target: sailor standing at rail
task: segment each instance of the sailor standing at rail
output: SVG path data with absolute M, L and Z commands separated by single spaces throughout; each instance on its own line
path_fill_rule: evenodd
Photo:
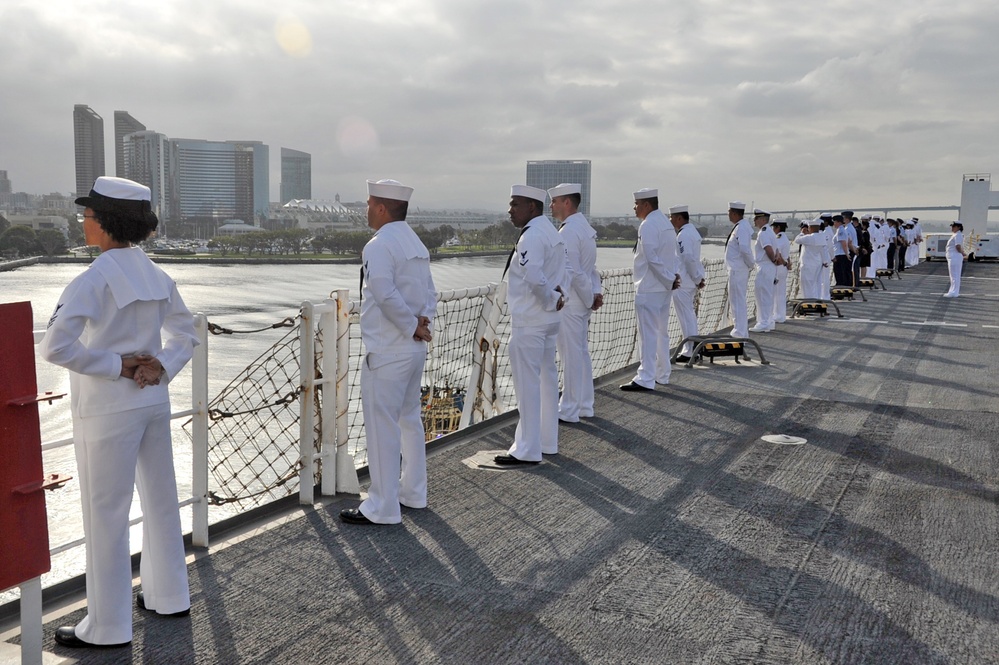
M 836 242 L 835 237 L 835 226 L 832 214 L 823 212 L 820 216 L 820 231 L 827 240 L 827 251 L 829 259 L 828 263 L 823 265 L 819 282 L 820 291 L 818 297 L 825 300 L 831 299 L 831 286 L 833 282 L 833 257 L 835 253 Z
M 806 229 L 793 240 L 801 249 L 799 264 L 799 278 L 801 290 L 801 297 L 805 299 L 822 299 L 821 279 L 824 274 L 823 268 L 830 263 L 826 239 L 820 230 L 821 220 L 817 218 L 808 221 Z
M 71 408 L 86 544 L 87 615 L 76 625 L 57 628 L 54 641 L 69 648 L 126 646 L 132 639 L 132 570 L 129 545 L 129 514 L 134 489 L 138 490 L 143 516 L 139 608 L 170 617 L 188 616 L 190 600 L 172 451 L 168 384 L 191 359 L 197 341 L 193 319 L 173 281 L 135 245 L 149 237 L 159 222 L 150 207 L 150 188 L 130 180 L 103 176 L 97 179 L 89 195 L 75 200 L 84 209 L 83 228 L 86 244 L 101 248 L 101 255 L 65 288 L 38 349 L 43 358 L 70 370 Z
M 511 333 L 508 347 L 514 386 L 520 416 L 512 445 L 507 454 L 495 456 L 495 464 L 506 466 L 540 463 L 543 454 L 558 454 L 558 374 L 556 362 L 556 348 L 562 310 L 567 298 L 563 285 L 567 288 L 571 278 L 565 245 L 560 235 L 543 212 L 547 194 L 545 190 L 524 185 L 514 185 L 511 189 L 509 212 L 511 223 L 522 231 L 508 263 L 509 281 L 507 298 L 511 321 Z
M 946 251 L 950 281 L 950 287 L 943 297 L 953 298 L 957 298 L 960 292 L 961 276 L 964 260 L 966 255 L 963 246 L 963 224 L 958 221 L 951 223 L 951 228 L 952 236 L 947 240 Z
M 733 326 L 731 333 L 732 337 L 748 337 L 748 317 L 747 294 L 750 273 L 755 265 L 752 244 L 752 225 L 744 218 L 745 204 L 740 201 L 731 201 L 728 210 L 729 221 L 734 225 L 726 241 L 725 250 L 725 262 L 728 273 L 728 293 L 730 314 Z
M 406 221 L 409 201 L 414 190 L 394 180 L 367 181 L 368 198 L 367 219 L 375 233 L 362 251 L 362 299 L 360 319 L 361 333 L 366 352 L 361 367 L 361 393 L 371 482 L 366 499 L 356 508 L 340 510 L 340 520 L 352 524 L 396 524 L 401 522 L 401 505 L 421 510 L 427 506 L 427 485 L 425 435 L 421 414 L 421 385 L 428 343 L 432 338 L 432 319 L 436 310 L 436 293 L 430 270 L 429 251 Z
M 847 228 L 851 225 L 846 223 L 842 215 L 833 215 L 834 240 L 832 260 L 836 287 L 853 287 L 850 253 L 850 237 Z
M 625 391 L 653 391 L 656 384 L 668 385 L 671 372 L 668 324 L 673 291 L 678 285 L 676 250 L 676 232 L 659 208 L 658 189 L 644 188 L 634 193 L 636 216 L 642 221 L 639 228 L 634 259 L 635 306 L 640 354 L 640 365 L 632 381 L 619 387 Z
M 918 265 L 919 261 L 919 244 L 921 237 L 916 227 L 916 222 L 914 217 L 905 223 L 907 247 L 905 258 L 905 263 L 907 267 L 912 267 Z
M 754 224 L 758 230 L 754 245 L 754 257 L 757 268 L 757 274 L 754 286 L 754 293 L 756 304 L 756 326 L 749 328 L 750 332 L 768 332 L 773 331 L 775 327 L 773 319 L 773 300 L 776 277 L 776 266 L 783 261 L 776 250 L 777 238 L 769 224 L 770 213 L 757 208 L 754 212 Z
M 773 322 L 778 323 L 786 323 L 787 301 L 787 278 L 790 266 L 790 259 L 791 243 L 786 233 L 787 222 L 783 220 L 771 221 L 771 227 L 774 231 L 777 239 L 776 251 L 782 261 L 777 265 L 774 289 Z
M 562 390 L 558 405 L 558 419 L 567 422 L 578 422 L 581 417 L 592 417 L 594 413 L 594 390 L 591 358 L 588 346 L 588 326 L 592 312 L 600 308 L 603 302 L 601 281 L 596 266 L 596 233 L 578 208 L 581 202 L 581 184 L 562 184 L 548 190 L 551 201 L 552 216 L 562 223 L 559 234 L 565 244 L 570 272 L 567 303 L 562 310 L 562 318 L 557 339 L 557 349 L 563 369 Z
M 669 219 L 676 232 L 676 246 L 677 272 L 680 279 L 679 286 L 672 292 L 673 306 L 680 326 L 682 338 L 692 337 L 698 335 L 698 326 L 697 315 L 694 308 L 694 299 L 697 291 L 705 286 L 705 274 L 701 258 L 701 234 L 689 221 L 688 205 L 678 205 L 668 208 Z M 677 358 L 677 362 L 688 362 L 694 347 L 693 342 L 686 342 Z
M 896 258 L 898 230 L 896 221 L 892 219 L 887 219 L 884 224 L 886 231 L 886 237 L 887 247 L 885 257 L 885 265 L 888 270 L 893 271 L 896 269 Z

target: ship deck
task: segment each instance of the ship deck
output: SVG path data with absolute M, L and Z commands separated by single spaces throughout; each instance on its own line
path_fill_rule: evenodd
M 53 645 L 53 630 L 83 617 L 82 597 L 46 612 L 46 649 L 78 663 L 999 663 L 999 398 L 999 270 L 989 264 L 967 264 L 961 298 L 946 300 L 947 266 L 925 262 L 861 301 L 838 303 L 845 317 L 794 319 L 757 338 L 770 365 L 753 362 L 675 366 L 670 386 L 642 394 L 619 392 L 620 373 L 597 389 L 596 417 L 560 427 L 560 454 L 535 467 L 499 471 L 476 467 L 475 456 L 508 447 L 516 423 L 512 416 L 449 438 L 429 458 L 430 507 L 421 511 L 405 510 L 402 525 L 373 527 L 340 524 L 338 510 L 357 505 L 356 497 L 341 496 L 295 510 L 191 556 L 190 577 L 193 605 L 190 619 L 166 619 L 135 610 L 135 637 L 129 649 L 72 651 Z M 771 433 L 806 438 L 805 445 L 775 445 L 760 438 Z

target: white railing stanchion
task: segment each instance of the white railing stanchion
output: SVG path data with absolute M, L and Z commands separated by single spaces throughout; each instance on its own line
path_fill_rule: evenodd
M 491 354 L 491 344 L 495 334 L 495 330 L 490 328 L 489 322 L 493 310 L 497 308 L 495 302 L 497 287 L 495 283 L 489 283 L 490 292 L 484 300 L 479 311 L 474 340 L 474 348 L 469 350 L 473 359 L 471 369 L 466 386 L 464 403 L 461 418 L 459 422 L 459 430 L 483 419 L 482 406 L 484 399 L 482 392 L 482 387 L 486 374 L 487 359 Z
M 349 293 L 348 289 L 337 289 L 336 294 L 336 368 L 335 394 L 336 450 L 336 491 L 351 494 L 360 494 L 360 487 L 354 460 L 348 449 L 348 413 L 349 397 L 348 372 L 350 333 L 349 316 L 350 312 Z
M 204 314 L 198 313 L 195 318 L 195 328 L 200 344 L 194 350 L 192 362 L 192 494 L 194 501 L 192 505 L 192 544 L 197 547 L 209 547 L 208 526 L 208 404 L 209 400 L 208 383 L 208 321 Z
M 319 328 L 322 332 L 323 349 L 321 370 L 323 379 L 320 416 L 321 430 L 320 456 L 321 474 L 321 495 L 328 496 L 336 493 L 336 391 L 338 360 L 337 345 L 338 329 L 337 322 L 338 300 L 326 299 L 323 311 L 319 318 Z
M 315 383 L 315 361 L 314 308 L 312 302 L 306 301 L 302 303 L 300 331 L 300 416 L 299 495 L 301 504 L 310 505 L 314 503 L 314 437 L 315 410 L 314 405 Z

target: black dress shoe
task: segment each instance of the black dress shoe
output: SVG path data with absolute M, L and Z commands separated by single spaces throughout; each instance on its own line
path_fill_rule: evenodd
M 375 525 L 376 523 L 367 518 L 359 509 L 355 508 L 341 510 L 339 514 L 340 520 L 345 523 L 363 525 Z
M 498 455 L 494 458 L 494 462 L 498 465 L 504 466 L 527 465 L 535 465 L 540 464 L 540 461 L 532 461 L 522 460 L 511 455 Z
M 651 388 L 647 388 L 633 381 L 629 383 L 621 385 L 619 388 L 623 391 L 645 392 L 654 390 Z
M 690 361 L 692 359 L 688 356 L 684 355 L 679 355 L 675 360 L 676 363 L 685 363 Z
M 159 616 L 171 618 L 178 618 L 185 617 L 190 615 L 190 607 L 189 609 L 173 613 L 165 613 L 159 614 Z M 144 600 L 144 592 L 140 590 L 137 595 L 136 602 L 137 607 L 146 611 L 155 612 L 155 610 L 151 610 L 146 607 Z
M 75 635 L 75 626 L 63 626 L 56 629 L 54 638 L 56 643 L 62 646 L 70 648 L 116 648 L 128 646 L 130 642 L 115 644 L 95 644 L 84 641 Z

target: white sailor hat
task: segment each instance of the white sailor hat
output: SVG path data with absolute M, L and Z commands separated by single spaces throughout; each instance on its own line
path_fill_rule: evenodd
M 545 203 L 547 194 L 546 190 L 526 185 L 513 185 L 511 188 L 511 197 L 516 196 L 529 198 Z
M 872 219 L 872 215 L 868 213 L 865 213 L 865 214 L 861 216 L 861 221 L 867 220 L 871 220 Z
M 765 216 L 770 217 L 771 213 L 767 211 L 763 210 L 759 208 L 755 208 L 754 211 L 754 216 Z
M 564 196 L 574 194 L 581 194 L 581 184 L 563 183 L 547 190 L 549 196 L 553 199 L 559 196 Z
M 75 199 L 76 204 L 93 210 L 97 212 L 117 212 L 138 218 L 155 228 L 157 224 L 157 218 L 151 210 L 151 190 L 147 186 L 128 179 L 109 176 L 100 176 L 95 180 L 89 195 Z
M 670 215 L 688 212 L 688 205 L 676 205 L 669 207 L 668 212 Z
M 827 212 L 823 212 L 818 215 L 818 219 L 832 219 L 833 215 L 832 214 Z
M 817 226 L 815 227 L 821 226 L 823 220 L 822 219 L 817 217 L 817 218 L 812 219 L 807 221 L 807 225 L 810 227 L 813 226 Z
M 406 186 L 395 180 L 389 179 L 383 179 L 378 181 L 367 180 L 367 185 L 368 195 L 374 197 L 408 202 L 414 190 L 412 187 Z
M 746 207 L 746 204 L 740 201 L 730 201 L 728 205 L 730 210 L 740 210 L 744 211 Z
M 658 198 L 658 188 L 642 188 L 634 193 L 634 199 L 637 200 L 653 198 Z

